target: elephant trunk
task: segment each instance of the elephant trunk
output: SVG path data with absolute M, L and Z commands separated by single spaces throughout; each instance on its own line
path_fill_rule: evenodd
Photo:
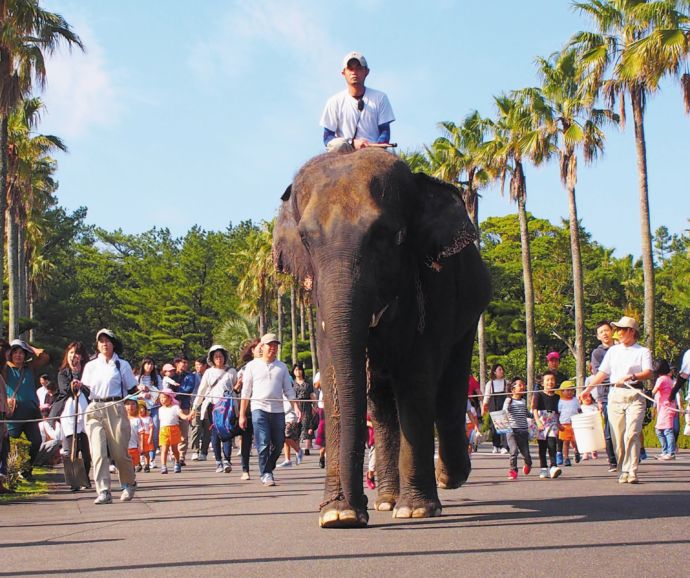
M 369 314 L 365 301 L 357 295 L 361 288 L 356 287 L 351 276 L 338 275 L 338 282 L 327 282 L 321 277 L 321 287 L 329 287 L 327 295 L 320 295 L 319 304 L 323 326 L 319 329 L 327 344 L 332 368 L 327 380 L 331 384 L 332 410 L 330 417 L 334 430 L 333 449 L 339 444 L 339 474 L 343 496 L 353 506 L 363 506 L 362 478 L 366 427 L 366 344 Z

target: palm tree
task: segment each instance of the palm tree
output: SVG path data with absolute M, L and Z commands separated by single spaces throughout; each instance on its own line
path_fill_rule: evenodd
M 448 121 L 439 123 L 439 127 L 444 131 L 444 135 L 435 140 L 431 147 L 426 149 L 430 163 L 431 174 L 460 188 L 467 211 L 477 231 L 476 247 L 480 251 L 480 231 L 478 209 L 479 189 L 489 183 L 489 176 L 484 166 L 484 149 L 485 139 L 490 123 L 475 110 L 466 116 L 460 126 Z M 484 315 L 481 315 L 478 326 L 479 372 L 479 380 L 482 384 L 487 377 L 486 364 L 486 349 Z
M 680 9 L 687 9 L 687 0 L 589 0 L 574 3 L 574 8 L 592 18 L 596 32 L 579 32 L 570 40 L 570 45 L 578 50 L 581 61 L 587 72 L 584 85 L 594 95 L 602 94 L 613 108 L 614 101 L 619 100 L 621 121 L 625 121 L 625 96 L 630 98 L 633 116 L 639 187 L 640 220 L 644 286 L 644 324 L 647 344 L 654 352 L 655 338 L 655 315 L 654 304 L 655 290 L 653 252 L 650 219 L 646 146 L 644 127 L 645 103 L 650 94 L 656 91 L 661 78 L 671 72 L 677 72 L 688 54 L 688 18 Z M 690 108 L 690 80 L 685 73 L 683 80 L 686 108 Z
M 550 59 L 538 58 L 537 63 L 542 83 L 541 89 L 528 90 L 527 96 L 531 107 L 540 110 L 546 122 L 543 128 L 559 139 L 560 178 L 568 193 L 570 245 L 572 266 L 575 322 L 575 343 L 577 386 L 583 388 L 586 373 L 585 336 L 584 286 L 575 188 L 577 180 L 577 150 L 581 149 L 585 162 L 590 163 L 603 151 L 604 135 L 601 126 L 608 121 L 617 122 L 618 118 L 610 109 L 593 109 L 591 96 L 581 90 L 582 80 L 576 52 L 570 49 L 551 55 Z
M 525 158 L 538 165 L 552 153 L 552 147 L 548 132 L 534 129 L 543 125 L 543 119 L 536 116 L 534 111 L 528 107 L 524 95 L 514 90 L 509 96 L 503 95 L 494 98 L 497 108 L 497 118 L 492 124 L 493 139 L 485 144 L 483 148 L 486 158 L 486 166 L 490 168 L 490 173 L 500 180 L 503 189 L 506 177 L 510 173 L 509 188 L 510 199 L 517 203 L 520 229 L 525 308 L 527 390 L 534 391 L 535 372 L 534 293 L 531 260 L 529 230 L 526 203 L 527 188 L 523 164 Z
M 52 54 L 61 41 L 83 48 L 81 41 L 61 16 L 41 9 L 38 0 L 0 0 L 0 243 L 4 242 L 5 228 L 6 197 L 8 174 L 8 135 L 9 115 L 25 95 L 29 94 L 34 83 L 41 88 L 45 87 L 46 76 L 44 53 Z M 4 263 L 0 258 L 0 279 L 4 279 Z M 3 333 L 2 316 L 0 316 L 0 334 Z M 2 301 L 2 287 L 0 282 L 0 304 Z

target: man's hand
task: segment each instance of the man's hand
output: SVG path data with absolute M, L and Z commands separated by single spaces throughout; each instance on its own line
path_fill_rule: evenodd
M 353 147 L 357 150 L 367 147 L 369 143 L 370 142 L 364 139 L 354 139 L 353 142 Z
M 247 425 L 247 419 L 246 415 L 240 415 L 238 423 L 240 429 L 245 430 Z
M 71 389 L 73 393 L 73 394 L 77 395 L 80 391 L 81 386 L 81 382 L 77 379 L 73 379 L 71 383 Z

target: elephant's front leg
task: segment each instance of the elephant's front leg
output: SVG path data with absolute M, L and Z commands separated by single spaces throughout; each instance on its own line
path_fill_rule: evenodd
M 395 398 L 390 380 L 372 375 L 372 383 L 369 393 L 368 411 L 374 425 L 375 437 L 376 459 L 377 497 L 375 504 L 376 511 L 392 511 L 396 504 L 399 493 L 399 467 L 398 463 L 400 447 L 400 431 Z
M 396 393 L 398 400 L 398 410 L 401 432 L 399 462 L 400 480 L 400 492 L 393 515 L 398 518 L 418 518 L 440 516 L 442 508 L 437 493 L 434 470 L 434 406 L 430 388 L 425 383 L 415 383 L 403 387 Z
M 368 522 L 368 514 L 366 510 L 366 496 L 362 495 L 362 504 L 350 504 L 345 497 L 341 478 L 342 470 L 340 460 L 341 426 L 340 408 L 338 400 L 337 388 L 333 386 L 335 379 L 333 366 L 327 366 L 321 370 L 322 378 L 322 384 L 325 388 L 324 400 L 326 420 L 326 475 L 324 493 L 324 499 L 320 506 L 319 525 L 323 528 L 337 528 L 360 527 L 366 526 Z M 362 455 L 359 468 L 361 474 L 363 455 Z

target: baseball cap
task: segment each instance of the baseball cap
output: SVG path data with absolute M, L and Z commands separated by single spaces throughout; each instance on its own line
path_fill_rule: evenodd
M 261 344 L 269 344 L 274 342 L 281 343 L 276 334 L 272 333 L 266 333 L 261 339 Z
M 175 367 L 171 364 L 169 363 L 165 363 L 167 364 L 164 364 L 161 370 L 161 372 L 172 371 L 174 372 L 175 371 Z
M 554 351 L 547 354 L 546 358 L 548 361 L 553 360 L 560 360 L 560 354 L 557 352 Z
M 633 318 L 628 316 L 623 316 L 620 320 L 616 322 L 612 322 L 611 325 L 615 328 L 629 328 L 633 329 L 639 333 L 640 330 L 638 322 Z
M 360 52 L 352 51 L 347 54 L 343 59 L 342 67 L 343 69 L 347 68 L 349 61 L 354 59 L 358 61 L 363 68 L 368 68 L 368 65 L 366 59 Z

